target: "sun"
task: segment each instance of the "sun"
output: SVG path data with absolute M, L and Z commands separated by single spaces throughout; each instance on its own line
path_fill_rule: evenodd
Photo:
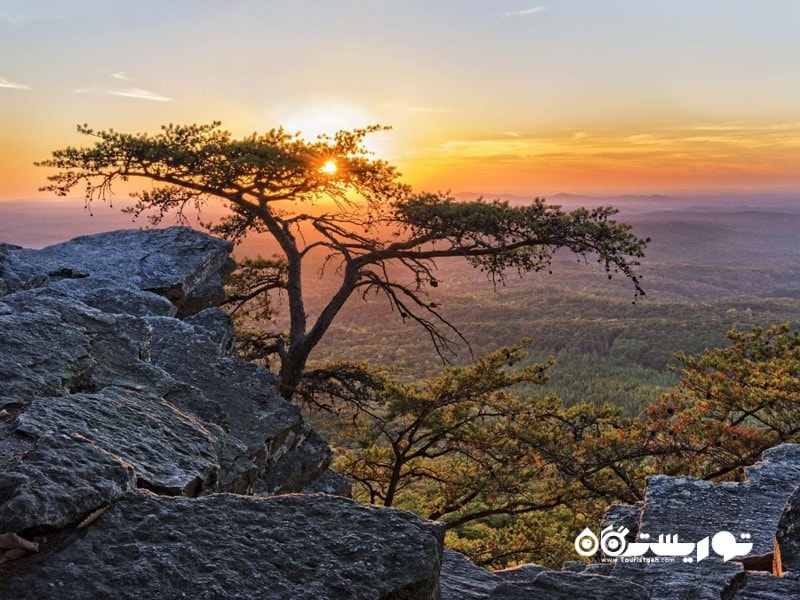
M 331 159 L 326 162 L 319 170 L 323 173 L 330 175 L 334 175 L 337 171 L 337 165 L 335 161 Z

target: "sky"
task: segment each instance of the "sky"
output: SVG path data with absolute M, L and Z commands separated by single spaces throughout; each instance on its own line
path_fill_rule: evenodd
M 369 144 L 378 155 L 398 165 L 407 181 L 420 190 L 544 195 L 553 192 L 778 189 L 800 189 L 800 8 L 798 0 L 500 0 L 492 1 L 460 0 L 316 0 L 255 1 L 219 0 L 23 2 L 0 0 L 0 200 L 41 198 L 46 170 L 32 166 L 56 148 L 88 142 L 74 130 L 78 123 L 124 131 L 157 131 L 161 124 L 220 121 L 237 136 L 283 125 L 306 136 L 376 123 L 393 126 L 391 131 L 374 135 Z

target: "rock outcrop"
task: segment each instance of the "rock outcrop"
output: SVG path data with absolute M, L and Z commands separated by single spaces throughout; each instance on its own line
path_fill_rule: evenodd
M 742 533 L 749 534 L 753 547 L 744 559 L 751 559 L 772 554 L 778 521 L 791 494 L 800 484 L 800 444 L 783 444 L 764 452 L 761 461 L 745 470 L 745 481 L 741 483 L 716 483 L 681 477 L 653 476 L 648 478 L 644 505 L 638 529 L 655 537 L 661 534 L 677 534 L 681 540 L 695 542 L 720 531 L 729 531 L 738 536 Z M 766 564 L 771 566 L 771 555 Z
M 659 536 L 677 535 L 679 541 L 695 544 L 722 531 L 730 531 L 732 542 L 752 543 L 752 548 L 726 560 L 709 544 L 709 555 L 698 561 L 694 551 L 688 563 L 678 556 L 656 556 L 650 551 L 640 558 L 606 558 L 594 563 L 568 562 L 560 572 L 535 565 L 525 565 L 491 573 L 501 581 L 487 595 L 485 578 L 476 576 L 469 600 L 481 600 L 612 598 L 663 600 L 707 599 L 712 600 L 774 600 L 800 597 L 800 445 L 786 444 L 767 450 L 759 463 L 747 469 L 743 483 L 714 483 L 683 477 L 656 476 L 648 478 L 643 505 L 610 507 L 600 526 L 600 530 L 610 527 L 621 532 L 627 529 L 626 542 L 643 541 L 639 534 L 650 534 L 648 540 L 657 541 Z M 446 559 L 443 565 L 442 582 L 452 579 L 467 587 L 471 570 Z M 773 545 L 776 545 L 776 573 L 772 573 Z
M 791 496 L 786 504 L 778 522 L 775 543 L 774 569 L 780 575 L 789 574 L 793 577 L 800 578 L 800 486 Z
M 14 452 L 0 476 L 0 533 L 40 527 L 61 527 L 128 491 L 131 469 L 135 486 L 166 495 L 195 496 L 219 491 L 271 493 L 299 491 L 324 473 L 332 457 L 326 443 L 305 424 L 298 409 L 276 395 L 274 375 L 230 355 L 234 331 L 229 316 L 215 308 L 202 308 L 213 299 L 204 292 L 222 284 L 222 278 L 230 269 L 229 244 L 193 230 L 175 227 L 162 230 L 114 232 L 86 237 L 38 251 L 4 247 L 0 269 L 8 293 L 0 299 L 0 405 L 20 413 L 10 426 Z M 59 477 L 48 456 L 70 456 L 77 468 Z M 183 320 L 168 315 L 196 309 L 200 311 Z
M 486 570 L 472 563 L 462 554 L 449 550 L 445 550 L 442 559 L 441 586 L 441 594 L 442 600 L 484 600 L 501 583 L 502 579 Z
M 234 266 L 230 256 L 231 244 L 184 227 L 171 227 L 143 232 L 139 230 L 124 230 L 80 237 L 39 250 L 31 250 L 5 244 L 0 245 L 0 274 L 8 293 L 50 285 L 66 289 L 72 296 L 85 299 L 87 304 L 98 307 L 93 301 L 97 300 L 102 308 L 116 308 L 115 312 L 140 311 L 141 307 L 130 299 L 139 298 L 146 306 L 150 300 L 154 306 L 166 306 L 158 297 L 168 299 L 181 316 L 218 304 L 224 296 L 223 282 Z M 72 280 L 72 284 L 64 284 L 63 280 Z
M 190 229 L 177 227 L 151 231 L 124 231 L 84 237 L 38 251 L 0 244 L 0 411 L 0 534 L 19 534 L 38 543 L 40 552 L 0 567 L 0 598 L 160 597 L 321 598 L 438 598 L 443 527 L 398 510 L 372 508 L 327 495 L 275 496 L 302 491 L 349 495 L 349 482 L 327 469 L 332 455 L 327 443 L 303 421 L 300 411 L 277 395 L 274 375 L 232 355 L 234 336 L 231 318 L 212 306 L 221 300 L 223 279 L 231 270 L 230 244 Z

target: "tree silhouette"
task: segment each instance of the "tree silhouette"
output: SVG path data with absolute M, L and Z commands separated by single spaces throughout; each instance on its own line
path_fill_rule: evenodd
M 153 188 L 134 195 L 136 204 L 128 210 L 137 216 L 147 212 L 153 226 L 173 210 L 182 219 L 185 211 L 214 200 L 226 203 L 231 213 L 211 230 L 234 241 L 252 232 L 269 232 L 281 249 L 278 258 L 247 266 L 249 271 L 238 279 L 238 304 L 281 289 L 288 299 L 289 331 L 262 330 L 258 347 L 264 359 L 278 357 L 282 395 L 290 400 L 304 373 L 308 357 L 352 294 L 381 293 L 404 320 L 415 321 L 429 334 L 439 354 L 446 355 L 462 335 L 425 295 L 427 288 L 439 285 L 434 273 L 436 260 L 455 257 L 467 260 L 497 282 L 509 271 L 521 273 L 549 269 L 553 254 L 560 248 L 601 263 L 609 274 L 619 272 L 632 281 L 637 294 L 643 293 L 634 270 L 647 242 L 633 236 L 628 225 L 613 222 L 614 208 L 565 212 L 540 200 L 524 207 L 497 201 L 458 202 L 444 194 L 415 193 L 401 181 L 397 168 L 370 155 L 363 145 L 364 136 L 384 128 L 377 126 L 338 133 L 309 142 L 280 128 L 236 140 L 216 122 L 206 125 L 167 125 L 157 134 L 96 131 L 83 124 L 78 131 L 96 139 L 93 145 L 82 148 L 70 147 L 53 152 L 52 158 L 36 164 L 57 169 L 44 189 L 65 197 L 76 185 L 84 183 L 86 202 L 110 197 L 112 184 L 135 177 L 152 181 Z M 325 251 L 325 264 L 337 270 L 338 286 L 316 317 L 309 319 L 301 274 L 309 256 L 314 251 Z M 401 283 L 396 266 L 411 275 L 411 283 Z M 322 199 L 330 206 L 320 213 Z

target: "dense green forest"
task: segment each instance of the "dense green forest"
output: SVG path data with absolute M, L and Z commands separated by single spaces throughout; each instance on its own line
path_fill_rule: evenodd
M 463 331 L 477 356 L 528 337 L 534 338 L 530 362 L 554 356 L 556 360 L 543 391 L 556 393 L 568 403 L 586 400 L 598 403 L 613 402 L 632 416 L 678 382 L 678 374 L 669 370 L 676 352 L 694 353 L 724 344 L 726 332 L 733 327 L 747 330 L 752 324 L 765 325 L 780 322 L 800 323 L 800 214 L 764 210 L 695 208 L 626 214 L 623 207 L 622 219 L 632 223 L 636 234 L 653 238 L 640 269 L 647 296 L 634 301 L 632 289 L 621 277 L 609 280 L 595 264 L 580 264 L 564 257 L 555 261 L 552 274 L 542 273 L 519 278 L 512 276 L 497 286 L 461 261 L 440 261 L 437 274 L 441 283 L 431 301 L 443 304 L 444 314 Z M 433 375 L 443 364 L 430 343 L 412 323 L 404 323 L 381 299 L 352 299 L 313 357 L 317 360 L 340 358 L 361 359 L 407 369 L 409 378 Z M 449 360 L 462 365 L 469 359 L 469 349 L 462 345 L 462 352 Z M 325 280 L 310 280 L 324 298 Z

